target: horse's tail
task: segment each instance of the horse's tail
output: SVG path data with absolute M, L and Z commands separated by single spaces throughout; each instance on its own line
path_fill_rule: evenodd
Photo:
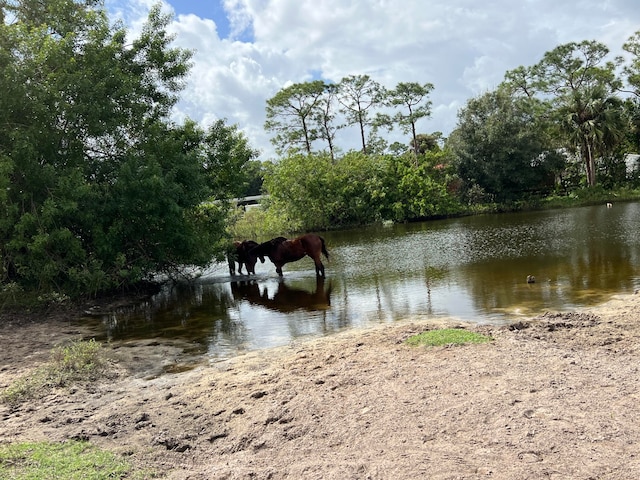
M 329 257 L 329 253 L 326 248 L 325 241 L 323 237 L 319 237 L 321 241 L 321 250 L 327 259 L 328 261 Z

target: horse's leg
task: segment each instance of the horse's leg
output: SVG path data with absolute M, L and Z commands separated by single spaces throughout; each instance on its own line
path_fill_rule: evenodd
M 315 265 L 316 273 L 317 277 L 325 277 L 325 269 L 320 257 L 320 256 L 319 252 L 318 254 L 312 257 L 314 261 Z
M 283 276 L 282 265 L 283 264 L 276 264 L 276 271 L 281 278 Z
M 230 275 L 235 275 L 236 270 L 235 267 L 235 261 L 231 256 L 227 256 L 228 264 L 229 271 Z

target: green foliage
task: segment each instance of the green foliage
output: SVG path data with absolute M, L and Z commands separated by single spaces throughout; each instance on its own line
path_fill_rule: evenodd
M 424 154 L 430 151 L 437 151 L 441 148 L 440 144 L 443 140 L 441 132 L 435 132 L 432 134 L 416 134 L 416 145 L 412 145 L 412 149 L 413 149 L 419 154 Z
M 384 220 L 405 221 L 458 213 L 461 207 L 449 191 L 449 187 L 454 178 L 449 163 L 451 158 L 448 152 L 428 152 L 420 157 L 417 165 L 412 152 L 399 157 L 387 155 L 366 155 L 361 152 L 351 152 L 333 161 L 328 155 L 296 156 L 286 157 L 272 167 L 265 177 L 265 189 L 271 195 L 267 209 L 295 230 L 313 230 L 360 224 L 367 224 Z
M 384 159 L 378 156 L 367 156 L 360 152 L 350 152 L 338 160 L 333 168 L 332 183 L 330 187 L 330 195 L 325 201 L 329 214 L 329 225 L 335 226 L 370 223 L 380 219 L 380 214 L 375 205 L 383 191 L 382 176 L 384 165 Z
M 507 88 L 501 88 L 495 91 L 486 93 L 468 102 L 466 107 L 460 111 L 458 125 L 447 143 L 457 157 L 458 173 L 464 184 L 462 196 L 470 204 L 484 202 L 510 202 L 521 199 L 533 192 L 544 193 L 552 191 L 555 175 L 563 168 L 563 159 L 548 143 L 545 128 L 537 119 L 535 114 L 540 104 L 529 99 L 521 100 L 513 96 Z
M 52 350 L 50 358 L 49 371 L 54 372 L 53 376 L 61 378 L 57 385 L 65 385 L 71 382 L 80 381 L 92 380 L 103 373 L 106 366 L 105 353 L 101 344 L 92 339 L 85 341 L 80 340 L 71 342 L 70 344 L 56 347 Z
M 244 212 L 239 208 L 235 217 L 230 224 L 229 229 L 231 237 L 238 240 L 253 239 L 267 239 L 279 236 L 286 236 L 300 230 L 299 224 L 287 222 L 285 216 L 278 215 L 274 208 L 261 207 L 259 208 L 252 208 Z
M 267 101 L 265 129 L 273 134 L 271 140 L 279 154 L 289 156 L 301 153 L 307 154 L 327 152 L 333 160 L 342 149 L 336 144 L 337 132 L 347 127 L 356 128 L 361 141 L 363 154 L 383 154 L 387 148 L 387 142 L 377 134 L 379 128 L 391 129 L 397 125 L 407 132 L 412 132 L 412 144 L 416 143 L 415 138 L 416 121 L 430 114 L 430 102 L 425 101 L 432 88 L 432 84 L 400 83 L 393 91 L 387 91 L 367 75 L 349 75 L 336 84 L 316 80 L 294 84 L 284 88 Z M 386 106 L 404 109 L 393 116 L 376 111 Z
M 261 194 L 265 171 L 265 167 L 262 162 L 255 160 L 250 160 L 243 166 L 242 170 L 245 177 L 244 190 L 240 192 L 239 197 L 253 196 Z
M 264 188 L 270 195 L 270 202 L 268 207 L 279 217 L 288 224 L 292 225 L 295 230 L 316 229 L 327 228 L 331 223 L 331 196 L 334 173 L 333 164 L 329 156 L 325 155 L 306 156 L 302 155 L 294 155 L 283 158 L 268 171 L 265 177 Z
M 623 85 L 615 73 L 622 60 L 606 61 L 609 50 L 605 45 L 594 41 L 583 41 L 563 44 L 546 53 L 541 61 L 532 67 L 521 67 L 506 74 L 507 83 L 517 92 L 529 98 L 535 97 L 543 100 L 547 107 L 547 116 L 553 121 L 556 133 L 563 147 L 569 152 L 578 154 L 585 167 L 587 185 L 594 186 L 596 182 L 596 164 L 598 159 L 613 151 L 621 140 L 626 127 L 621 101 L 615 94 Z
M 257 155 L 237 128 L 218 121 L 205 132 L 189 119 L 179 126 L 167 120 L 189 69 L 190 52 L 170 46 L 173 38 L 166 32 L 171 18 L 161 14 L 159 5 L 152 9 L 139 37 L 130 40 L 122 27 L 110 25 L 101 2 L 75 2 L 71 0 L 53 0 L 45 2 L 15 2 L 2 4 L 3 13 L 11 12 L 16 21 L 0 24 L 0 122 L 3 126 L 0 138 L 0 283 L 17 283 L 27 289 L 81 295 L 130 286 L 159 273 L 172 274 L 188 264 L 203 266 L 223 253 L 227 208 L 224 202 L 209 206 L 205 201 L 230 198 L 245 191 L 248 183 L 243 166 Z
M 238 129 L 236 125 L 226 125 L 224 120 L 218 120 L 209 128 L 204 140 L 204 151 L 206 167 L 210 174 L 210 180 L 213 190 L 213 197 L 217 199 L 243 196 L 249 187 L 250 178 L 245 166 L 258 156 L 258 152 L 250 147 L 247 139 Z
M 422 155 L 408 154 L 393 158 L 388 158 L 386 175 L 387 195 L 386 202 L 381 203 L 381 216 L 385 219 L 397 221 L 415 220 L 438 216 L 445 216 L 460 213 L 461 209 L 457 199 L 449 190 L 455 178 L 451 163 L 452 157 L 448 151 L 431 151 Z
M 419 148 L 418 137 L 416 126 L 417 121 L 424 117 L 430 116 L 431 110 L 431 102 L 427 100 L 428 96 L 434 87 L 430 82 L 423 85 L 415 82 L 399 82 L 395 88 L 386 94 L 386 102 L 391 106 L 404 108 L 404 111 L 399 111 L 392 117 L 395 124 L 399 125 L 403 132 L 411 135 L 411 145 L 413 150 L 417 153 Z
M 630 54 L 630 63 L 624 68 L 624 72 L 627 77 L 628 84 L 633 88 L 636 96 L 640 96 L 640 30 L 633 34 L 623 45 L 623 49 Z
M 492 341 L 491 337 L 466 330 L 457 328 L 451 328 L 447 329 L 440 329 L 427 331 L 410 337 L 405 342 L 411 346 L 433 346 L 456 345 L 471 343 L 484 343 Z
M 273 97 L 267 101 L 265 129 L 276 134 L 271 140 L 279 153 L 295 153 L 299 152 L 312 153 L 312 143 L 319 138 L 320 134 L 316 120 L 322 99 L 326 89 L 324 82 L 317 80 L 317 81 L 294 84 L 282 89 Z
M 104 352 L 101 345 L 93 340 L 88 341 L 77 341 L 65 346 L 56 347 L 52 350 L 49 362 L 24 377 L 17 380 L 3 391 L 0 399 L 5 403 L 14 404 L 40 397 L 47 394 L 51 388 L 67 386 L 74 383 L 92 381 L 106 374 L 107 365 Z
M 0 476 L 5 479 L 22 480 L 38 479 L 99 480 L 131 478 L 133 467 L 125 460 L 110 452 L 99 449 L 86 442 L 72 441 L 61 443 L 51 443 L 47 442 L 8 444 L 0 446 Z M 133 478 L 142 478 L 135 474 Z
M 345 121 L 347 125 L 356 126 L 359 130 L 362 146 L 362 153 L 371 153 L 372 149 L 368 146 L 368 142 L 375 141 L 375 129 L 369 130 L 369 135 L 373 135 L 373 138 L 367 138 L 367 129 L 375 125 L 376 121 L 373 117 L 372 112 L 375 108 L 384 105 L 384 89 L 380 84 L 367 75 L 349 75 L 341 80 L 338 87 L 338 93 L 337 98 L 341 106 L 340 112 L 345 116 Z

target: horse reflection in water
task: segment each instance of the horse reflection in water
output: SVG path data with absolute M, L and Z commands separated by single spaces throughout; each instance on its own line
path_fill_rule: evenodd
M 279 281 L 276 292 L 270 297 L 266 288 L 262 289 L 256 280 L 244 281 L 235 281 L 231 282 L 231 288 L 234 299 L 239 300 L 243 299 L 248 301 L 253 304 L 260 305 L 272 310 L 287 313 L 297 310 L 305 310 L 312 311 L 325 310 L 330 309 L 331 283 L 325 289 L 325 281 L 324 277 L 316 277 L 316 283 L 315 290 L 312 292 L 302 289 L 289 286 L 283 281 Z

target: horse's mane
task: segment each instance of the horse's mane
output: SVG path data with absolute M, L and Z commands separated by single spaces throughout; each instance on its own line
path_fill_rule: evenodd
M 253 255 L 260 256 L 265 255 L 271 252 L 273 248 L 277 246 L 287 240 L 285 237 L 277 237 L 270 240 L 257 245 L 248 252 Z
M 287 239 L 287 238 L 281 236 L 279 237 L 274 238 L 267 243 L 269 243 L 275 246 L 288 240 Z

